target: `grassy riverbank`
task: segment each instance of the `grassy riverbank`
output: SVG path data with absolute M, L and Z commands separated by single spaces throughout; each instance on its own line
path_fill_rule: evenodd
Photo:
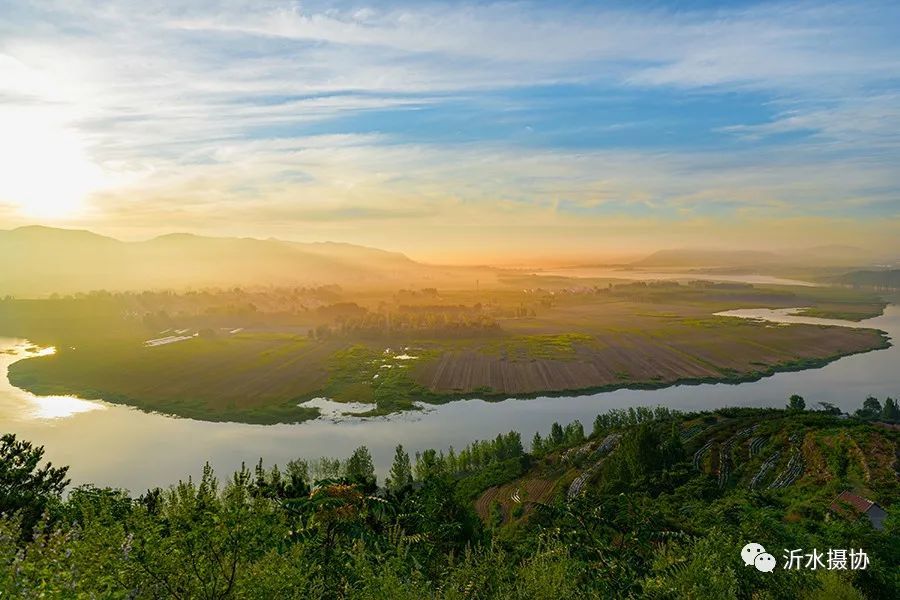
M 554 277 L 554 288 L 436 291 L 398 297 L 397 293 L 333 299 L 338 308 L 292 315 L 256 312 L 227 315 L 228 328 L 210 319 L 208 307 L 192 313 L 182 307 L 180 315 L 168 317 L 166 330 L 145 315 L 139 322 L 108 297 L 88 311 L 83 304 L 39 301 L 4 302 L 0 310 L 0 333 L 18 309 L 31 319 L 19 319 L 16 334 L 57 348 L 57 353 L 12 364 L 8 374 L 13 384 L 38 394 L 71 394 L 131 405 L 145 410 L 204 420 L 261 423 L 295 422 L 317 417 L 318 411 L 301 403 L 316 397 L 372 405 L 363 415 L 370 416 L 415 409 L 414 402 L 440 403 L 463 397 L 501 398 L 577 394 L 625 388 L 655 388 L 684 383 L 751 381 L 777 372 L 819 367 L 842 356 L 887 347 L 886 337 L 876 330 L 808 325 L 781 326 L 713 315 L 730 308 L 808 306 L 829 310 L 837 304 L 856 315 L 872 313 L 877 305 L 869 295 L 824 288 L 621 284 L 617 286 L 562 286 Z M 144 342 L 180 331 L 185 339 L 159 345 Z M 39 320 L 42 310 L 53 319 Z

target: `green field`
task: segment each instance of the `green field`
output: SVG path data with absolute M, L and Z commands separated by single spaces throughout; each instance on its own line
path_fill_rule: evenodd
M 233 296 L 163 295 L 149 301 L 142 295 L 107 295 L 51 300 L 8 300 L 0 302 L 0 334 L 21 337 L 57 348 L 57 354 L 14 363 L 8 373 L 13 384 L 38 394 L 71 394 L 131 405 L 145 410 L 205 420 L 259 423 L 294 422 L 317 417 L 318 410 L 301 404 L 315 397 L 372 405 L 363 415 L 381 415 L 414 408 L 415 401 L 436 403 L 473 395 L 490 399 L 549 394 L 569 394 L 626 387 L 658 387 L 682 382 L 749 381 L 778 371 L 817 367 L 844 355 L 886 347 L 886 338 L 876 330 L 797 325 L 782 328 L 713 314 L 733 308 L 806 306 L 822 315 L 840 313 L 859 318 L 881 311 L 878 297 L 841 288 L 802 288 L 659 284 L 586 285 L 581 281 L 528 277 L 515 280 L 535 287 L 409 292 L 333 293 L 329 303 L 312 310 L 296 308 L 296 296 L 271 291 L 241 292 L 240 303 Z M 185 331 L 191 339 L 150 347 L 143 342 L 176 332 Z

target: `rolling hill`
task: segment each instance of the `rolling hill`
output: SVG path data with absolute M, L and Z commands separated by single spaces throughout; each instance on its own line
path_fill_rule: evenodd
M 338 284 L 348 286 L 394 282 L 402 285 L 412 278 L 428 278 L 441 272 L 438 268 L 416 263 L 404 255 L 351 244 L 327 243 L 300 243 L 269 239 L 203 237 L 189 234 L 171 234 L 140 242 L 125 242 L 85 231 L 29 226 L 0 233 L 0 295 L 41 296 L 53 293 L 71 293 L 101 289 L 114 290 L 133 290 L 255 284 L 304 285 Z

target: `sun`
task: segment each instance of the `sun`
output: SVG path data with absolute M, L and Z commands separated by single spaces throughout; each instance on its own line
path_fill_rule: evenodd
M 14 205 L 22 216 L 49 220 L 64 219 L 75 215 L 83 209 L 85 200 L 90 193 L 104 186 L 104 174 L 102 169 L 88 159 L 82 142 L 74 131 L 39 115 L 23 112 L 18 114 L 0 113 L 0 129 L 4 134 L 0 139 L 0 163 L 3 167 L 3 175 L 0 179 L 0 203 Z

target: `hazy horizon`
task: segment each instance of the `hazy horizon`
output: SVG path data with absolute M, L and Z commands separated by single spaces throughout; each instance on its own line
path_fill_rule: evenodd
M 400 254 L 418 263 L 437 266 L 477 266 L 519 269 L 548 269 L 572 267 L 630 265 L 653 259 L 657 254 L 682 253 L 688 255 L 678 260 L 689 266 L 710 266 L 697 261 L 691 262 L 690 255 L 694 253 L 722 256 L 728 258 L 745 254 L 749 257 L 793 258 L 795 262 L 787 264 L 794 266 L 809 264 L 819 251 L 822 255 L 817 262 L 824 266 L 873 266 L 878 260 L 895 262 L 899 257 L 883 250 L 870 247 L 825 243 L 808 246 L 800 244 L 793 246 L 758 248 L 726 246 L 712 241 L 705 244 L 666 246 L 647 245 L 642 250 L 605 252 L 590 250 L 568 254 L 564 252 L 549 252 L 542 255 L 527 254 L 495 255 L 473 254 L 469 256 L 458 256 L 439 254 L 419 256 L 415 250 L 410 251 L 401 245 L 383 247 L 336 239 L 312 239 L 205 234 L 186 231 L 165 231 L 146 237 L 119 237 L 88 229 L 57 227 L 40 223 L 33 223 L 6 230 L 0 229 L 0 233 L 33 230 L 57 232 L 87 233 L 125 243 L 138 243 L 183 236 L 215 240 L 245 240 L 286 242 L 304 244 L 345 244 Z M 745 260 L 725 260 L 731 266 L 744 266 Z M 759 267 L 773 266 L 762 262 Z

